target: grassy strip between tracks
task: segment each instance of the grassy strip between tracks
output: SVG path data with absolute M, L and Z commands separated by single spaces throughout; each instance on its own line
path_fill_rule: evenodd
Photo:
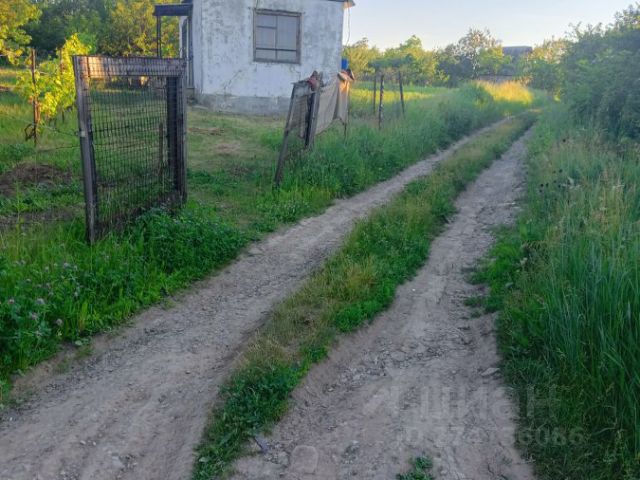
M 249 346 L 240 366 L 223 388 L 198 452 L 194 475 L 194 479 L 203 480 L 222 475 L 242 452 L 248 440 L 277 421 L 287 409 L 289 395 L 313 365 L 323 360 L 339 334 L 354 331 L 371 320 L 392 303 L 397 287 L 413 276 L 426 260 L 432 240 L 441 232 L 449 217 L 455 213 L 454 202 L 460 192 L 507 149 L 534 121 L 534 114 L 525 114 L 495 128 L 460 149 L 436 168 L 431 175 L 413 182 L 389 204 L 376 210 L 369 218 L 358 223 L 339 251 L 292 296 L 275 308 L 267 322 Z

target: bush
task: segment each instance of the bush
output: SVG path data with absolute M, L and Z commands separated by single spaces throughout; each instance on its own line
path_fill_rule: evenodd
M 616 23 L 608 29 L 594 28 L 576 32 L 576 41 L 570 44 L 563 65 L 566 72 L 566 82 L 563 95 L 575 117 L 584 122 L 593 122 L 613 138 L 627 137 L 634 139 L 640 139 L 640 28 L 640 6 L 634 6 L 618 15 Z

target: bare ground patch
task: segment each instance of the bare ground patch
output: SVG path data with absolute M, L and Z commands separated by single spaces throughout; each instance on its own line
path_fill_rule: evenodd
M 50 188 L 62 184 L 69 184 L 72 179 L 70 172 L 65 171 L 51 165 L 46 164 L 24 163 L 16 166 L 10 170 L 0 175 L 0 196 L 13 197 L 16 193 L 16 187 L 33 187 L 38 186 Z

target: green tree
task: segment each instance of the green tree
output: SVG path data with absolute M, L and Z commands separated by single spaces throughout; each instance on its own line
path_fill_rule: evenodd
M 520 69 L 520 75 L 531 87 L 548 91 L 554 94 L 559 94 L 561 88 L 564 80 L 564 71 L 562 65 L 562 61 L 568 48 L 568 43 L 565 39 L 559 40 L 552 39 L 546 41 L 541 45 L 534 48 L 532 52 L 521 60 Z
M 38 50 L 53 54 L 64 45 L 66 39 L 77 33 L 84 43 L 95 46 L 99 38 L 109 27 L 108 22 L 110 12 L 114 5 L 114 0 L 39 0 L 38 5 L 43 13 L 38 20 L 30 22 L 25 29 L 32 38 L 31 45 Z
M 156 54 L 156 20 L 153 13 L 155 3 L 170 3 L 169 0 L 158 2 L 151 0 L 115 0 L 115 5 L 110 13 L 109 28 L 99 40 L 98 45 L 99 51 L 110 55 L 139 56 L 150 56 Z M 178 24 L 176 18 L 165 18 L 163 22 L 162 38 L 163 56 L 174 57 L 178 55 Z
M 472 79 L 476 78 L 483 73 L 483 57 L 486 57 L 485 61 L 490 62 L 492 54 L 487 55 L 486 51 L 495 52 L 499 47 L 501 51 L 499 42 L 493 38 L 489 30 L 470 29 L 468 33 L 460 39 L 454 50 L 462 65 L 467 76 Z
M 454 86 L 465 80 L 476 79 L 481 75 L 498 73 L 508 60 L 504 55 L 499 41 L 494 38 L 488 30 L 470 29 L 468 33 L 455 44 L 450 45 L 438 52 L 440 63 L 440 68 L 449 80 L 449 84 Z
M 511 62 L 511 57 L 505 56 L 502 47 L 498 45 L 493 47 L 481 50 L 478 56 L 478 75 L 497 75 L 502 71 L 505 66 Z
M 438 59 L 435 52 L 425 50 L 421 40 L 416 36 L 412 36 L 398 47 L 389 49 L 385 53 L 383 57 L 389 65 L 401 69 L 407 82 L 413 84 L 427 85 L 438 83 L 442 78 L 442 74 L 438 67 Z
M 615 23 L 611 27 L 593 26 L 576 29 L 568 44 L 562 63 L 565 78 L 562 95 L 569 105 L 575 117 L 582 120 L 594 122 L 614 138 L 626 137 L 640 140 L 640 4 L 636 4 L 618 15 Z
M 351 68 L 356 76 L 365 78 L 373 75 L 374 71 L 371 65 L 381 57 L 381 52 L 375 47 L 370 47 L 368 38 L 364 38 L 351 45 L 345 46 L 343 54 L 348 60 Z
M 442 73 L 446 85 L 451 86 L 456 86 L 465 76 L 464 66 L 462 65 L 461 60 L 456 53 L 456 46 L 452 44 L 440 50 L 435 54 L 437 55 L 439 68 Z
M 22 53 L 23 47 L 29 43 L 30 39 L 29 35 L 25 32 L 24 27 L 27 23 L 37 18 L 40 13 L 39 9 L 28 0 L 2 0 L 0 3 L 0 55 L 5 56 L 11 63 L 15 63 L 17 59 Z

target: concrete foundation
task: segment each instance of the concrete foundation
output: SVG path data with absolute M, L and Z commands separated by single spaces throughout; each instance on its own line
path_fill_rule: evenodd
M 245 97 L 229 95 L 201 94 L 196 94 L 195 98 L 198 104 L 217 112 L 245 114 L 246 115 L 269 116 L 280 116 L 284 117 L 288 112 L 290 101 L 290 97 Z

